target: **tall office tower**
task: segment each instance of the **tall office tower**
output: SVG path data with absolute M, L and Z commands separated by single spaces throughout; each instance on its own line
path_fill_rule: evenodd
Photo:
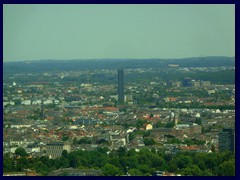
M 124 102 L 124 70 L 122 69 L 118 69 L 118 104 L 123 104 Z
M 183 87 L 189 87 L 193 84 L 192 83 L 191 81 L 193 80 L 189 77 L 187 77 L 183 79 L 182 84 Z
M 44 110 L 43 99 L 41 102 L 41 115 L 40 115 L 42 120 L 44 120 L 45 119 L 44 114 Z
M 235 152 L 235 133 L 234 129 L 230 128 L 225 128 L 221 131 L 223 132 L 219 132 L 219 151 L 221 152 L 227 150 Z

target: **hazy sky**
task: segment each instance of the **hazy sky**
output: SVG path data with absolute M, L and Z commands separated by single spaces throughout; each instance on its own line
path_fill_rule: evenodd
M 23 5 L 3 5 L 3 61 L 21 60 L 52 59 L 117 58 L 174 58 L 208 56 L 235 56 L 235 5 Z

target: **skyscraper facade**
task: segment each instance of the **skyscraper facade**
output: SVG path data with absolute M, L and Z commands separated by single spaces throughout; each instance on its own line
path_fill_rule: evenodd
M 124 70 L 122 69 L 118 69 L 118 102 L 119 104 L 123 104 L 124 102 Z
M 219 151 L 221 152 L 226 150 L 233 151 L 234 153 L 235 149 L 235 134 L 234 129 L 230 128 L 225 128 L 221 131 L 223 132 L 219 132 Z

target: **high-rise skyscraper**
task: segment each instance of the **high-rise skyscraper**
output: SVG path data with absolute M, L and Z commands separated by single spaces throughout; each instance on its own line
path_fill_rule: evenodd
M 235 134 L 234 129 L 230 128 L 225 128 L 221 131 L 223 132 L 219 132 L 219 151 L 224 151 L 226 150 L 233 151 L 234 153 L 235 149 Z
M 122 69 L 118 69 L 118 102 L 119 104 L 123 104 L 124 102 L 124 70 Z
M 43 99 L 41 102 L 41 114 L 40 115 L 42 120 L 46 119 L 45 118 L 44 114 L 44 110 Z

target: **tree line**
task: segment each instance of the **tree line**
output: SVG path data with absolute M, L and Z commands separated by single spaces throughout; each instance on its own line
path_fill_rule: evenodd
M 3 163 L 3 168 L 4 172 L 19 172 L 25 169 L 31 169 L 42 175 L 48 175 L 51 171 L 62 168 L 69 168 L 69 167 L 81 169 L 88 169 L 90 168 L 98 170 L 102 170 L 102 175 L 107 176 L 114 176 L 130 174 L 132 176 L 149 176 L 155 171 L 166 171 L 188 176 L 235 176 L 235 156 L 232 152 L 210 153 L 183 152 L 179 152 L 175 154 L 169 154 L 164 152 L 164 150 L 148 149 L 144 148 L 137 152 L 133 149 L 128 150 L 124 147 L 120 147 L 119 149 L 110 151 L 108 148 L 97 148 L 93 151 L 85 151 L 81 150 L 75 151 L 69 153 L 64 150 L 61 157 L 54 159 L 50 159 L 46 156 L 30 158 L 23 148 L 17 149 L 14 156 L 12 156 L 8 153 L 4 154 Z

